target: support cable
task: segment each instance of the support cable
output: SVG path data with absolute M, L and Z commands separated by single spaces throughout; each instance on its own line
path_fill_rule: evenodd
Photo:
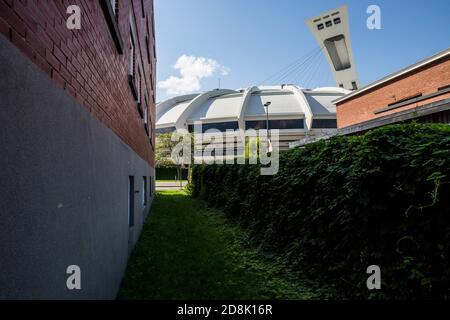
M 258 86 L 272 79 L 279 79 L 277 78 L 282 77 L 287 74 L 288 74 L 297 68 L 304 63 L 304 61 L 309 59 L 311 56 L 315 55 L 315 54 L 320 47 L 317 47 L 312 50 L 303 56 L 298 59 L 297 59 L 288 65 L 262 81 L 258 84 Z

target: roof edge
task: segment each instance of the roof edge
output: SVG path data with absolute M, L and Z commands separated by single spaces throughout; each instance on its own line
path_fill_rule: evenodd
M 406 67 L 396 72 L 390 74 L 366 86 L 352 92 L 344 96 L 333 101 L 335 104 L 343 102 L 373 88 L 375 88 L 387 82 L 402 76 L 408 73 L 420 68 L 428 65 L 440 59 L 450 56 L 450 48 L 448 48 L 435 54 L 416 63 Z

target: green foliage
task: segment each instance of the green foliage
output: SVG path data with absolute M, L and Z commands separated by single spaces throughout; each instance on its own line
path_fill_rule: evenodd
M 168 168 L 177 167 L 171 157 L 172 148 L 177 144 L 171 140 L 172 133 L 165 133 L 163 134 L 158 134 L 156 137 L 156 145 L 155 152 L 156 168 Z
M 193 167 L 191 191 L 193 195 L 207 200 L 210 204 L 224 209 L 229 216 L 248 228 L 254 237 L 277 250 L 298 270 L 308 270 L 314 276 L 334 286 L 341 295 L 354 298 L 450 298 L 450 125 L 412 124 L 383 127 L 359 136 L 337 137 L 280 153 L 280 170 L 276 176 L 260 176 L 259 166 L 241 165 L 202 165 Z M 379 265 L 382 273 L 382 290 L 369 291 L 366 287 L 366 268 L 370 265 Z
M 131 257 L 118 299 L 305 299 L 325 297 L 329 295 L 328 291 L 306 279 L 299 280 L 280 262 L 273 256 L 269 256 L 251 244 L 246 233 L 236 225 L 228 222 L 220 211 L 209 209 L 203 202 L 192 198 L 182 191 L 164 191 L 157 194 L 150 218 L 146 222 L 139 241 Z
M 260 140 L 259 137 L 253 137 L 246 141 L 245 148 L 245 155 L 246 162 L 248 162 L 250 158 L 257 160 L 259 157 Z

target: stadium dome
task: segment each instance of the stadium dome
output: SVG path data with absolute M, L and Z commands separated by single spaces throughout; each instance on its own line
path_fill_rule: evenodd
M 245 137 L 242 133 L 249 129 L 266 129 L 267 116 L 269 120 L 269 134 L 271 129 L 279 129 L 279 149 L 287 148 L 290 142 L 334 133 L 337 129 L 335 105 L 333 101 L 359 88 L 359 82 L 354 61 L 349 30 L 348 11 L 347 6 L 342 6 L 307 20 L 307 24 L 319 46 L 304 55 L 262 82 L 283 83 L 304 83 L 307 87 L 315 76 L 324 76 L 329 72 L 319 72 L 321 60 L 325 56 L 337 87 L 323 87 L 315 89 L 307 89 L 294 85 L 264 86 L 256 86 L 240 90 L 217 89 L 203 93 L 179 96 L 159 103 L 156 108 L 156 125 L 157 133 L 168 132 L 181 129 L 193 131 L 195 123 L 201 122 L 203 135 L 201 138 L 210 136 L 206 131 L 213 128 L 223 132 L 230 129 L 240 132 L 241 140 Z M 264 106 L 270 102 L 269 108 Z M 325 83 L 322 78 L 321 83 Z
M 307 136 L 323 135 L 335 131 L 337 126 L 336 121 L 336 111 L 333 101 L 351 92 L 343 88 L 331 87 L 326 87 L 314 89 L 306 89 L 291 85 L 281 85 L 279 86 L 261 86 L 238 90 L 218 89 L 199 94 L 184 95 L 169 99 L 157 104 L 156 111 L 156 125 L 157 133 L 163 133 L 172 132 L 178 129 L 182 129 L 193 132 L 194 123 L 201 122 L 203 132 L 213 128 L 223 132 L 229 130 L 266 129 L 266 119 L 269 118 L 269 129 L 279 129 L 280 139 L 279 146 L 281 150 L 287 148 L 289 143 L 303 138 Z M 266 102 L 270 102 L 268 109 L 268 116 L 265 106 Z

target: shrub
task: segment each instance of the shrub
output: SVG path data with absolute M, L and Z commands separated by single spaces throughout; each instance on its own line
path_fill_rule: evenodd
M 358 298 L 402 298 L 411 299 L 450 298 L 450 125 L 414 124 L 388 126 L 373 130 L 363 135 L 346 137 L 339 136 L 280 153 L 280 170 L 275 176 L 260 176 L 260 167 L 248 165 L 198 165 L 193 168 L 191 189 L 193 194 L 224 210 L 229 217 L 249 228 L 256 239 L 280 252 L 293 266 L 332 285 L 345 297 Z M 382 290 L 369 291 L 366 286 L 367 275 L 366 270 L 369 265 L 379 265 L 381 269 Z

